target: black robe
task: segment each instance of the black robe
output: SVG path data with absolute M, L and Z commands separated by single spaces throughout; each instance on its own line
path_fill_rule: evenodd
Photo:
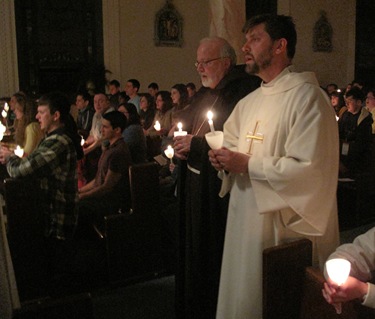
M 210 131 L 207 119 L 207 112 L 212 109 L 215 130 L 223 130 L 223 124 L 229 116 L 237 102 L 260 85 L 260 78 L 248 75 L 244 70 L 244 66 L 238 66 L 230 71 L 220 82 L 215 89 L 201 88 L 194 97 L 189 112 L 190 123 L 186 120 L 188 130 L 193 136 L 187 161 L 181 161 L 179 180 L 180 217 L 179 224 L 180 228 L 179 241 L 179 266 L 176 273 L 176 302 L 178 318 L 215 318 L 226 222 L 229 199 L 229 195 L 223 198 L 218 196 L 222 181 L 217 177 L 217 172 L 211 165 L 208 159 L 209 147 L 204 137 L 205 133 Z M 200 171 L 200 175 L 194 172 Z

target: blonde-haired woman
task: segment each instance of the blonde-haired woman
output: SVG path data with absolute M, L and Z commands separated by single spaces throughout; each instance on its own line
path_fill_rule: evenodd
M 15 130 L 14 141 L 16 145 L 20 145 L 24 150 L 25 157 L 29 154 L 36 148 L 43 136 L 40 126 L 35 117 L 37 112 L 37 108 L 36 103 L 29 98 L 23 93 L 17 93 L 12 96 L 15 97 L 14 111 L 17 121 L 17 125 Z

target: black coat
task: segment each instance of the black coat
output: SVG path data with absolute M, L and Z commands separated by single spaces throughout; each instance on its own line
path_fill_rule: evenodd
M 260 78 L 248 75 L 244 70 L 244 66 L 240 66 L 231 70 L 222 80 L 215 89 L 201 88 L 194 97 L 190 107 L 190 122 L 186 118 L 183 124 L 188 123 L 188 130 L 193 136 L 187 161 L 182 161 L 179 179 L 180 191 L 180 237 L 179 268 L 176 275 L 177 299 L 179 318 L 215 318 L 219 282 L 229 196 L 222 198 L 218 196 L 222 181 L 217 177 L 217 172 L 211 165 L 208 159 L 209 146 L 203 136 L 210 130 L 207 119 L 207 112 L 212 109 L 215 130 L 223 130 L 223 125 L 231 113 L 238 101 L 257 88 L 260 83 Z M 191 167 L 201 172 L 197 175 L 186 167 Z

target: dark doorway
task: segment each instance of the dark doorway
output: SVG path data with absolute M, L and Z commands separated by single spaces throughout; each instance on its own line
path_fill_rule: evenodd
M 15 0 L 18 61 L 19 69 L 20 89 L 35 96 L 55 90 L 59 90 L 71 94 L 76 92 L 80 86 L 85 86 L 87 81 L 91 79 L 95 82 L 97 87 L 103 86 L 103 46 L 101 0 L 67 0 L 63 1 L 57 0 Z
M 355 79 L 363 81 L 369 86 L 374 86 L 375 84 L 375 25 L 374 21 L 375 1 L 371 0 L 357 0 L 356 16 L 356 34 L 355 75 Z

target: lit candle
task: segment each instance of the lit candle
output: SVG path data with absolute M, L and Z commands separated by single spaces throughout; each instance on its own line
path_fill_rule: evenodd
M 81 145 L 82 147 L 85 143 L 85 140 L 81 135 Z
M 180 121 L 177 125 L 178 129 L 178 131 L 174 131 L 174 136 L 183 136 L 187 135 L 187 131 L 182 131 L 182 124 Z
M 5 131 L 6 131 L 6 126 L 4 126 L 0 121 L 0 141 L 3 139 Z
M 208 123 L 210 127 L 211 132 L 213 132 L 214 134 L 215 131 L 212 118 L 213 118 L 213 114 L 212 111 L 208 111 L 207 115 L 208 121 Z
M 7 113 L 4 109 L 2 112 L 3 113 L 1 113 L 3 118 L 6 118 L 7 117 Z
M 21 158 L 22 158 L 24 154 L 24 151 L 18 144 L 15 150 L 14 149 L 14 154 Z
M 154 127 L 156 131 L 160 131 L 161 130 L 161 126 L 159 121 L 156 121 Z
M 170 144 L 169 146 L 168 144 L 167 149 L 164 150 L 164 152 L 167 157 L 167 158 L 172 159 L 174 155 L 174 150 Z
M 349 261 L 345 259 L 339 258 L 334 258 L 336 259 L 331 259 L 326 262 L 326 266 L 327 272 L 331 280 L 335 282 L 338 286 L 341 286 L 347 279 L 349 275 L 351 267 L 351 265 Z
M 7 102 L 5 102 L 4 109 L 7 113 L 9 110 L 9 106 Z
M 351 265 L 349 261 L 341 258 L 334 258 L 336 259 L 331 259 L 326 262 L 326 267 L 327 273 L 331 280 L 337 284 L 339 286 L 340 286 L 345 283 L 350 273 Z M 342 304 L 340 303 L 336 303 L 332 305 L 335 307 L 336 311 L 337 314 L 341 314 L 342 310 Z

